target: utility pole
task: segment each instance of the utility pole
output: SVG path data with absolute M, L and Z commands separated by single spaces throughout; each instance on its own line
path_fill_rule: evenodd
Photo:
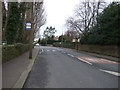
M 2 2 L 0 0 L 0 46 L 2 43 Z
M 62 42 L 61 40 L 62 47 L 63 49 L 63 27 L 62 29 Z
M 34 24 L 33 20 L 34 22 L 33 18 L 34 20 L 33 14 L 34 16 L 33 11 L 33 2 L 30 2 L 31 8 L 31 13 L 30 11 L 31 15 L 31 20 L 30 18 L 31 24 L 30 37 L 30 42 L 29 55 L 29 59 L 32 59 L 32 55 L 33 43 L 33 32 L 34 28 Z
M 2 90 L 2 2 L 0 0 L 0 89 Z

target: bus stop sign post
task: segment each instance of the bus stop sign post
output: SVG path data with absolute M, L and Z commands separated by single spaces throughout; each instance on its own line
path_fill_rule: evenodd
M 26 22 L 26 30 L 31 30 L 31 22 Z

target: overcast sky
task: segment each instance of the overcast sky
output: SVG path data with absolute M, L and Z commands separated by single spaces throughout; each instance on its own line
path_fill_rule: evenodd
M 42 31 L 39 33 L 43 34 L 43 32 L 47 26 L 51 26 L 55 27 L 57 31 L 55 35 L 57 36 L 62 34 L 62 30 L 65 31 L 66 31 L 66 29 L 64 25 L 65 25 L 65 22 L 67 18 L 73 15 L 73 11 L 76 5 L 79 4 L 80 1 L 83 1 L 81 0 L 44 0 L 45 2 L 45 7 L 47 15 L 47 21 L 45 25 L 43 26 L 42 27 L 40 31 Z M 112 0 L 104 0 L 108 2 L 109 1 L 114 1 Z
M 57 31 L 55 35 L 61 35 L 62 33 L 62 28 L 64 32 L 65 30 L 65 25 L 64 27 L 65 21 L 66 19 L 73 14 L 73 12 L 75 5 L 79 3 L 80 0 L 44 0 L 45 2 L 45 7 L 47 14 L 47 21 L 45 25 L 41 28 L 41 35 L 43 33 L 43 29 L 44 31 L 47 26 L 51 26 L 55 27 Z

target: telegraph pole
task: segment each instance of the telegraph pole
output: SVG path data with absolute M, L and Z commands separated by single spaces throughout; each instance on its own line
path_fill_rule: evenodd
M 0 46 L 2 43 L 2 2 L 0 0 Z
M 61 40 L 62 47 L 63 49 L 63 27 L 62 29 L 62 42 Z
M 29 12 L 28 10 L 27 13 L 26 18 L 27 16 L 26 23 L 26 30 L 28 30 L 30 36 L 29 37 L 29 59 L 32 59 L 32 55 L 33 43 L 33 34 L 34 28 L 34 24 L 33 19 L 34 21 L 34 17 L 33 14 L 34 16 L 33 11 L 33 2 L 28 2 L 30 3 L 27 3 L 29 8 Z
M 0 89 L 2 90 L 2 2 L 0 0 Z
M 29 59 L 32 59 L 32 55 L 33 43 L 33 32 L 34 28 L 33 15 L 33 2 L 31 2 L 31 24 L 30 37 L 30 42 L 29 55 Z

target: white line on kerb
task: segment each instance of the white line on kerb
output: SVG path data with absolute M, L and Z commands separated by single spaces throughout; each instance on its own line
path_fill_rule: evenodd
M 92 65 L 93 64 L 89 62 L 84 60 L 84 59 L 79 58 L 79 60 L 80 60 L 88 64 Z
M 101 69 L 98 70 L 111 74 L 116 76 L 120 76 L 120 73 L 112 71 L 105 70 Z

